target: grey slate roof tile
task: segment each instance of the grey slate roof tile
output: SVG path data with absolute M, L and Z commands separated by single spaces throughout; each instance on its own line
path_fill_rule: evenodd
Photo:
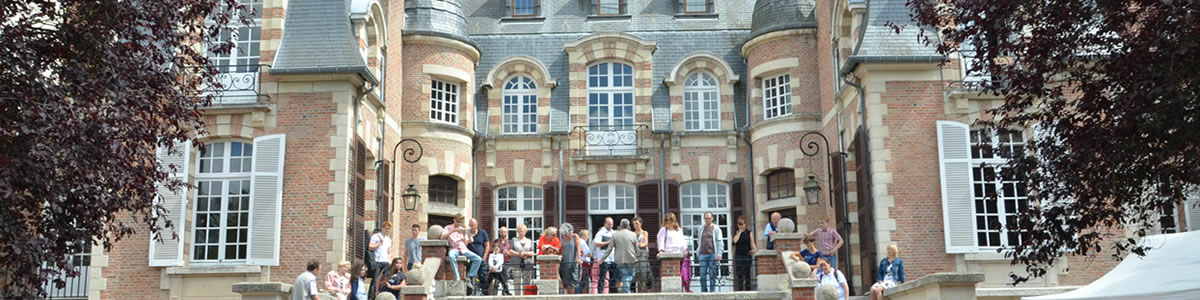
M 763 34 L 775 31 L 800 28 L 817 28 L 817 23 L 814 11 L 816 3 L 812 0 L 758 0 L 755 4 L 752 19 L 751 33 L 745 39 L 746 41 Z
M 272 73 L 362 72 L 366 76 L 371 76 L 369 72 L 365 72 L 366 63 L 357 48 L 351 30 L 348 1 L 344 0 L 289 0 L 282 39 L 271 69 Z
M 863 36 L 861 46 L 853 56 L 878 57 L 932 56 L 940 56 L 936 51 L 936 46 L 924 45 L 919 39 L 919 34 L 923 30 L 936 41 L 937 35 L 928 28 L 923 28 L 916 25 L 909 16 L 910 11 L 905 0 L 869 0 L 868 5 L 867 26 Z M 899 34 L 888 26 L 889 22 L 904 26 Z
M 412 34 L 431 35 L 446 37 L 464 42 L 471 45 L 476 45 L 467 35 L 467 23 L 463 12 L 461 0 L 406 0 L 405 5 L 405 22 L 404 35 Z

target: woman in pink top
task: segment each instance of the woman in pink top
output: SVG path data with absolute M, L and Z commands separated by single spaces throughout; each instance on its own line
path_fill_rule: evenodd
M 342 261 L 338 264 L 338 268 L 327 273 L 325 281 L 326 286 L 326 290 L 330 291 L 339 300 L 346 300 L 348 295 L 351 291 L 350 290 L 348 273 L 350 266 L 350 262 L 346 261 Z
M 680 253 L 684 255 L 680 272 L 683 289 L 690 294 L 691 266 L 687 251 L 688 242 L 679 225 L 678 220 L 674 213 L 668 213 L 664 219 L 664 225 L 659 231 L 657 235 L 657 244 L 662 246 L 658 254 L 667 253 Z

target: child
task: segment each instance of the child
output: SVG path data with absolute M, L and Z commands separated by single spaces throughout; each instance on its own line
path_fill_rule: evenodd
M 503 285 L 503 296 L 511 295 L 509 291 L 509 285 L 506 277 L 503 271 L 503 265 L 505 261 L 503 250 L 499 247 L 495 247 L 492 252 L 488 257 L 489 276 L 493 281 L 491 289 L 496 291 L 499 295 L 501 290 L 497 289 L 498 285 Z

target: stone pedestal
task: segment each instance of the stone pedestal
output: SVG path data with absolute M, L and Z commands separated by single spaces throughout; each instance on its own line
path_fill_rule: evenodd
M 663 253 L 657 256 L 661 262 L 660 272 L 659 276 L 661 281 L 661 289 L 663 293 L 677 293 L 683 291 L 681 273 L 681 265 L 683 257 L 683 253 Z
M 805 235 L 804 233 L 789 233 L 779 232 L 774 235 L 775 250 L 780 252 L 789 251 L 800 251 L 804 249 L 803 239 Z
M 539 255 L 536 258 L 540 272 L 540 278 L 535 283 L 538 288 L 538 295 L 555 295 L 559 294 L 559 289 L 560 283 L 559 272 L 561 261 L 561 255 Z
M 779 256 L 779 251 L 773 250 L 760 250 L 755 253 L 756 264 L 758 272 L 756 278 L 758 283 L 757 288 L 758 291 L 788 291 L 788 276 L 786 273 L 785 266 Z
M 805 300 L 816 299 L 814 290 L 818 284 L 818 283 L 815 279 L 792 279 L 790 283 L 791 299 L 796 300 Z
M 286 300 L 291 299 L 292 284 L 273 282 L 243 282 L 232 285 L 232 291 L 241 295 L 241 299 L 246 300 Z
M 439 260 L 444 260 L 447 256 L 448 246 L 448 242 L 444 240 L 424 240 L 419 242 L 422 249 L 422 260 L 429 263 L 428 258 L 439 258 Z M 435 265 L 424 263 L 422 265 L 423 268 L 429 268 L 438 270 L 433 278 L 435 280 L 453 280 L 453 274 L 449 267 L 449 263 L 443 263 Z

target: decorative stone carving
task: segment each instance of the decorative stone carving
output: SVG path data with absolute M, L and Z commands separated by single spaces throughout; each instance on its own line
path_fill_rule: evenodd
M 839 294 L 837 289 L 834 285 L 827 284 L 817 286 L 814 294 L 815 294 L 817 300 L 835 300 L 839 299 Z
M 795 251 L 786 251 L 782 253 L 784 264 L 788 274 L 793 278 L 808 278 L 811 272 L 811 266 L 801 259 L 796 259 L 792 256 Z
M 788 218 L 782 218 L 779 222 L 778 226 L 781 233 L 796 233 L 796 226 L 794 221 Z
M 428 240 L 440 240 L 444 230 L 442 226 L 438 225 L 432 225 L 428 227 L 427 241 Z
M 411 267 L 406 275 L 406 280 L 408 285 L 414 285 L 419 286 L 424 284 L 426 278 L 422 266 L 422 262 L 413 262 Z

